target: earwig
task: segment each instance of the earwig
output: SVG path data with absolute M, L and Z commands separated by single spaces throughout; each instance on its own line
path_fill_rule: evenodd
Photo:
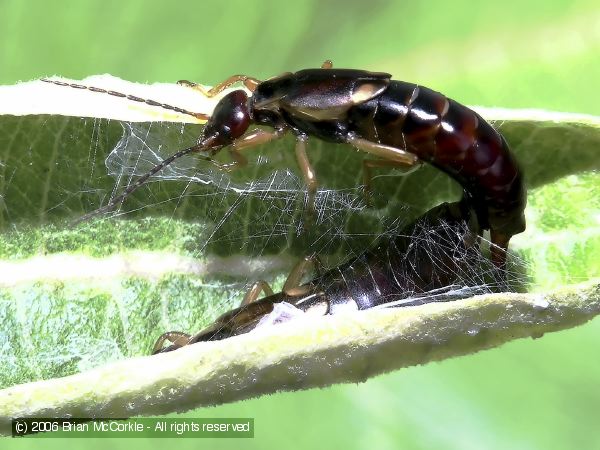
M 249 290 L 240 306 L 222 315 L 211 325 L 193 336 L 180 332 L 166 332 L 158 339 L 153 350 L 153 354 L 175 350 L 180 347 L 199 342 L 224 339 L 251 331 L 278 305 L 289 304 L 307 314 L 321 315 L 334 314 L 349 310 L 361 310 L 377 307 L 395 307 L 414 306 L 436 301 L 450 301 L 484 291 L 492 286 L 482 273 L 486 273 L 493 279 L 499 270 L 481 255 L 478 245 L 479 226 L 476 214 L 464 199 L 460 202 L 451 204 L 445 203 L 434 208 L 396 235 L 380 239 L 371 249 L 333 269 L 321 274 L 305 284 L 300 284 L 303 276 L 315 258 L 306 258 L 293 270 L 280 293 L 274 294 L 266 282 L 260 281 Z M 481 279 L 481 284 L 462 291 L 456 288 L 469 283 L 475 272 Z M 261 290 L 268 295 L 257 300 Z M 172 342 L 169 346 L 164 347 L 165 342 Z
M 498 267 L 504 266 L 506 251 L 511 237 L 525 230 L 526 190 L 521 172 L 502 135 L 475 112 L 463 105 L 423 86 L 391 79 L 391 74 L 349 69 L 333 69 L 330 61 L 326 61 L 321 68 L 288 73 L 263 81 L 243 75 L 234 75 L 208 91 L 189 81 L 179 81 L 181 85 L 200 90 L 209 97 L 214 96 L 235 83 L 241 82 L 252 94 L 249 98 L 244 90 L 234 90 L 222 98 L 209 118 L 197 145 L 176 154 L 159 164 L 106 206 L 85 216 L 87 218 L 116 206 L 154 174 L 183 154 L 194 152 L 208 152 L 210 157 L 227 146 L 234 160 L 226 169 L 243 166 L 248 162 L 240 152 L 279 138 L 289 131 L 296 136 L 296 157 L 308 190 L 307 211 L 313 213 L 317 179 L 306 152 L 308 136 L 313 136 L 326 141 L 349 144 L 378 158 L 363 161 L 365 191 L 370 192 L 372 169 L 378 167 L 414 166 L 422 162 L 427 162 L 451 176 L 462 186 L 476 213 L 482 230 L 490 230 L 492 259 Z M 159 103 L 110 91 L 48 80 L 43 81 L 120 96 L 152 105 Z M 197 117 L 203 116 L 163 104 L 157 105 Z M 273 131 L 257 129 L 246 132 L 251 124 L 271 127 Z

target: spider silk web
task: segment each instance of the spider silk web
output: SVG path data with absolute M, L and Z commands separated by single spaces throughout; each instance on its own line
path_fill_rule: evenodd
M 153 177 L 111 213 L 89 219 L 87 231 L 70 228 L 63 233 L 51 234 L 43 248 L 70 251 L 70 245 L 80 251 L 82 233 L 94 233 L 82 241 L 84 246 L 90 242 L 101 256 L 99 262 L 138 248 L 153 250 L 166 248 L 153 240 L 175 240 L 166 251 L 206 264 L 206 271 L 137 279 L 128 272 L 95 282 L 101 295 L 91 299 L 88 280 L 64 283 L 51 281 L 16 294 L 15 300 L 6 302 L 6 318 L 14 308 L 20 311 L 14 326 L 6 326 L 0 349 L 5 385 L 67 375 L 131 356 L 148 355 L 160 333 L 177 330 L 196 334 L 220 315 L 238 306 L 250 286 L 258 280 L 266 280 L 277 293 L 294 265 L 308 255 L 318 255 L 324 266 L 321 273 L 341 267 L 350 260 L 355 270 L 366 272 L 374 268 L 362 257 L 370 248 L 381 265 L 394 268 L 384 278 L 400 280 L 410 270 L 426 263 L 438 287 L 449 273 L 450 282 L 442 287 L 428 289 L 402 282 L 402 289 L 385 295 L 398 306 L 414 306 L 433 301 L 449 301 L 508 288 L 489 261 L 485 233 L 480 247 L 465 248 L 461 242 L 464 231 L 443 221 L 420 223 L 410 230 L 406 227 L 439 203 L 459 201 L 462 191 L 444 174 L 426 165 L 409 174 L 385 169 L 374 171 L 372 206 L 364 201 L 362 166 L 365 154 L 343 145 L 326 145 L 316 139 L 309 139 L 307 152 L 318 178 L 314 220 L 306 217 L 306 188 L 295 161 L 293 136 L 262 148 L 246 152 L 248 166 L 227 174 L 193 155 L 179 159 Z M 34 221 L 43 216 L 51 220 L 75 219 L 106 204 L 164 158 L 195 143 L 202 130 L 200 126 L 162 123 L 121 123 L 75 118 L 41 118 L 38 127 L 46 133 L 24 139 L 23 147 L 14 147 L 7 165 L 9 197 L 15 199 L 11 208 Z M 511 253 L 505 275 L 510 290 L 525 290 L 528 264 Z M 290 308 L 265 318 L 262 327 L 285 321 L 289 327 L 302 313 Z M 48 181 L 48 197 L 37 197 L 40 185 L 28 182 L 35 177 Z M 324 291 L 332 290 L 340 277 L 317 281 Z M 129 236 L 125 222 L 150 230 Z M 117 233 L 114 240 L 95 239 L 106 230 Z M 319 279 L 319 272 L 308 270 L 302 282 Z M 214 156 L 221 164 L 230 161 L 227 151 Z M 452 262 L 469 260 L 467 266 Z
M 200 203 L 207 203 L 196 219 L 212 224 L 196 254 L 201 257 L 215 247 L 226 246 L 230 252 L 245 251 L 254 257 L 290 252 L 299 260 L 304 256 L 316 255 L 326 262 L 326 267 L 331 269 L 346 261 L 358 258 L 355 264 L 367 264 L 360 259 L 364 252 L 385 241 L 396 252 L 408 271 L 425 262 L 431 266 L 432 279 L 448 278 L 452 281 L 445 287 L 422 292 L 415 286 L 405 286 L 405 290 L 391 296 L 396 306 L 415 305 L 432 301 L 447 301 L 483 293 L 521 289 L 526 282 L 524 262 L 512 255 L 506 268 L 501 272 L 491 264 L 487 250 L 490 242 L 482 237 L 480 246 L 464 247 L 463 242 L 468 229 L 441 221 L 421 221 L 407 234 L 406 228 L 418 214 L 409 205 L 401 205 L 399 214 L 385 210 L 370 208 L 365 202 L 361 184 L 328 188 L 326 180 L 321 181 L 315 200 L 316 215 L 311 219 L 306 213 L 306 188 L 294 165 L 293 142 L 287 141 L 268 153 L 260 151 L 244 153 L 250 158 L 248 166 L 230 173 L 224 172 L 207 162 L 190 155 L 177 160 L 152 177 L 151 183 L 179 183 L 180 189 L 171 200 L 173 217 L 186 199 L 193 198 Z M 105 160 L 109 175 L 116 180 L 112 195 L 118 195 L 139 177 L 176 151 L 193 144 L 199 133 L 198 127 L 125 123 L 123 136 Z M 242 279 L 237 286 L 241 295 L 257 279 L 268 279 L 271 274 L 256 274 Z M 260 211 L 255 219 L 240 217 L 239 211 L 254 208 Z M 241 297 L 224 301 L 223 308 L 235 306 Z M 281 322 L 281 316 L 265 318 L 264 323 Z M 378 176 L 402 179 L 404 175 L 384 173 Z M 150 210 L 155 205 L 151 201 L 140 208 Z M 132 213 L 123 208 L 113 214 L 120 215 Z M 362 228 L 352 226 L 353 221 L 362 221 Z M 453 264 L 452 261 L 469 261 L 467 265 Z M 357 153 L 347 148 L 339 151 L 348 154 Z M 306 274 L 304 281 L 309 281 L 315 274 Z M 312 139 L 309 144 L 309 159 L 312 144 L 319 141 Z M 402 250 L 396 248 L 395 242 L 401 242 Z M 289 313 L 288 307 L 282 314 L 285 318 Z M 279 286 L 285 276 L 280 273 Z

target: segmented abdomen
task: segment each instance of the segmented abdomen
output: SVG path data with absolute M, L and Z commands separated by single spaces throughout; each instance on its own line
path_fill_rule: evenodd
M 413 84 L 399 81 L 391 81 L 385 92 L 365 104 L 355 107 L 350 113 L 353 126 L 359 134 L 368 139 L 392 146 L 405 149 L 450 175 L 459 182 L 472 198 L 482 227 L 511 237 L 525 229 L 524 211 L 526 200 L 526 193 L 521 172 L 504 139 L 494 128 L 476 113 L 465 106 L 433 90 Z
M 489 261 L 480 255 L 477 236 L 480 230 L 467 200 L 450 204 L 444 203 L 432 209 L 397 234 L 382 238 L 374 247 L 345 263 L 328 271 L 300 287 L 303 293 L 291 295 L 281 292 L 239 307 L 224 314 L 213 324 L 193 337 L 188 343 L 223 339 L 250 331 L 257 326 L 262 318 L 272 312 L 277 303 L 286 302 L 307 313 L 318 315 L 335 314 L 349 310 L 366 309 L 393 302 L 398 306 L 411 306 L 435 301 L 434 297 L 428 296 L 441 289 L 472 286 L 475 292 L 494 288 L 487 283 L 494 273 Z M 462 293 L 456 292 L 453 298 L 461 298 L 469 293 L 468 289 Z M 175 350 L 178 346 L 172 346 L 163 351 Z

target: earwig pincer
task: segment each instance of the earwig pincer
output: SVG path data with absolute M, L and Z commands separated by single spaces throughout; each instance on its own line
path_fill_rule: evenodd
M 377 157 L 363 161 L 365 187 L 368 193 L 371 185 L 371 170 L 378 167 L 413 166 L 425 161 L 451 176 L 462 186 L 476 213 L 482 230 L 490 230 L 492 260 L 499 266 L 504 266 L 506 251 L 511 237 L 525 229 L 526 190 L 522 174 L 503 136 L 474 111 L 442 94 L 422 86 L 392 79 L 390 74 L 349 69 L 334 69 L 327 60 L 320 68 L 288 73 L 263 81 L 244 75 L 234 75 L 208 91 L 190 81 L 179 81 L 181 85 L 200 90 L 211 98 L 239 81 L 253 94 L 249 97 L 244 90 L 235 90 L 222 97 L 210 117 L 156 102 L 101 89 L 48 80 L 43 81 L 101 92 L 181 112 L 208 121 L 197 144 L 174 154 L 157 165 L 104 207 L 87 215 L 83 219 L 108 210 L 119 204 L 150 177 L 181 156 L 194 152 L 203 152 L 206 160 L 224 148 L 229 148 L 234 163 L 218 166 L 227 170 L 247 164 L 241 152 L 279 138 L 289 132 L 296 136 L 295 154 L 308 189 L 307 210 L 313 212 L 318 180 L 307 155 L 307 141 L 310 136 L 335 143 L 345 143 Z M 255 129 L 248 131 L 251 124 L 266 126 L 273 130 Z
M 301 280 L 316 260 L 312 258 L 303 259 L 292 271 L 280 293 L 274 294 L 266 281 L 259 281 L 250 289 L 239 307 L 224 314 L 211 325 L 194 335 L 174 331 L 165 333 L 157 340 L 152 354 L 171 351 L 193 343 L 224 339 L 251 331 L 279 305 L 288 304 L 307 314 L 322 316 L 350 310 L 362 310 L 379 306 L 394 307 L 413 306 L 436 301 L 448 301 L 472 295 L 480 288 L 487 290 L 492 288 L 483 279 L 482 272 L 493 277 L 497 269 L 481 255 L 478 244 L 479 227 L 476 214 L 464 200 L 453 204 L 445 203 L 434 208 L 399 233 L 380 239 L 371 249 L 333 269 L 320 274 L 305 284 L 301 284 Z M 478 286 L 474 286 L 473 280 L 480 276 L 482 283 Z M 262 290 L 266 293 L 266 297 L 257 299 Z M 457 289 L 466 286 L 466 290 Z

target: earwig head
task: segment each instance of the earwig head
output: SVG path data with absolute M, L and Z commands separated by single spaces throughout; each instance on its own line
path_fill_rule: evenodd
M 214 155 L 221 147 L 226 146 L 230 144 L 245 133 L 251 123 L 251 119 L 248 104 L 248 97 L 245 91 L 241 90 L 235 90 L 223 97 L 216 106 L 212 115 L 205 126 L 200 142 L 206 142 Z

